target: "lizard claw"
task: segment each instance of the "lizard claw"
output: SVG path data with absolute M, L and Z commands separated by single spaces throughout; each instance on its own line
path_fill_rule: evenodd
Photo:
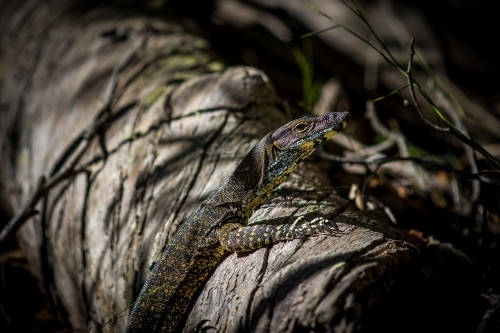
M 339 232 L 341 231 L 338 226 L 334 221 L 330 220 L 325 220 L 328 226 L 334 228 L 336 232 L 337 231 Z
M 330 227 L 331 223 L 331 221 L 323 218 L 324 217 L 319 217 L 312 221 L 315 222 L 316 222 L 318 226 L 318 230 L 326 232 L 331 235 L 333 234 L 333 232 Z
M 333 232 L 327 223 L 321 222 L 320 225 L 321 228 L 325 231 L 331 235 L 332 233 L 333 235 Z

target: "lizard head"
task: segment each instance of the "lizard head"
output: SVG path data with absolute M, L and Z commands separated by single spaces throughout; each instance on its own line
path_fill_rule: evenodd
M 316 147 L 324 141 L 339 133 L 344 128 L 345 128 L 350 120 L 350 116 L 349 112 L 332 112 L 321 116 L 307 116 L 292 121 L 273 132 L 271 138 L 276 149 L 283 152 L 296 149 L 303 150 L 308 150 L 310 145 Z
M 278 129 L 271 134 L 272 146 L 273 153 L 267 155 L 272 159 L 267 161 L 267 180 L 272 185 L 277 186 L 284 181 L 303 159 L 312 154 L 318 145 L 337 134 L 344 128 L 345 128 L 350 120 L 350 116 L 349 112 L 333 112 L 320 116 L 311 116 L 305 117 L 292 121 Z
M 346 112 L 333 112 L 320 116 L 310 116 L 294 120 L 265 136 L 245 157 L 240 163 L 232 175 L 220 190 L 226 193 L 222 197 L 224 204 L 228 201 L 236 202 L 242 205 L 241 213 L 248 218 L 252 215 L 253 209 L 259 204 L 278 186 L 293 172 L 299 163 L 313 152 L 318 145 L 335 135 L 345 128 L 350 120 L 350 114 Z M 227 193 L 231 193 L 229 201 Z

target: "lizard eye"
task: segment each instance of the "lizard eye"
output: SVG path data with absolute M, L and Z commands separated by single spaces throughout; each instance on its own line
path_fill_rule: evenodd
M 307 131 L 310 127 L 310 124 L 301 122 L 301 123 L 296 124 L 293 128 L 293 130 L 297 133 L 303 133 Z

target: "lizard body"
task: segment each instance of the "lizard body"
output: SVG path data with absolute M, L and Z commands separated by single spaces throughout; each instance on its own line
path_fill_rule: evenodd
M 342 130 L 350 120 L 349 112 L 334 112 L 318 117 L 305 117 L 295 120 L 268 134 L 245 156 L 228 180 L 210 195 L 200 206 L 193 215 L 179 230 L 163 252 L 161 258 L 154 266 L 132 310 L 125 332 L 129 333 L 150 332 L 174 332 L 182 330 L 179 326 L 194 295 L 219 262 L 229 253 L 251 251 L 277 242 L 306 236 L 323 231 L 330 231 L 329 226 L 320 220 L 296 224 L 247 226 L 254 209 L 279 185 L 283 182 L 302 160 L 311 154 L 317 146 Z

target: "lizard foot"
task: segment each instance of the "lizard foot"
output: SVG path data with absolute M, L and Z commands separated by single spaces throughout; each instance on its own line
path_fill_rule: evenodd
M 340 231 L 337 225 L 333 221 L 325 219 L 322 217 L 317 217 L 311 221 L 305 222 L 301 222 L 304 220 L 304 216 L 299 216 L 290 227 L 289 232 L 292 234 L 293 238 L 297 238 L 304 239 L 304 237 L 316 234 L 324 234 L 326 233 L 332 235 L 335 233 L 332 229 L 339 232 Z

